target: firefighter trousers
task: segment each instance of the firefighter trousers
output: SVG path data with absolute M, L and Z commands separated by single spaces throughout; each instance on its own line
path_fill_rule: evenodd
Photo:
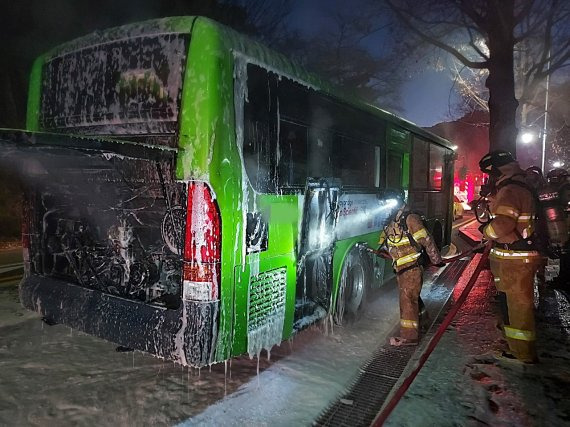
M 507 308 L 502 312 L 503 322 L 503 331 L 511 353 L 518 359 L 525 362 L 533 362 L 537 361 L 535 341 L 536 337 L 534 311 L 534 276 L 542 261 L 541 257 L 537 256 L 515 259 L 502 259 L 490 255 L 490 261 L 491 269 L 497 290 L 505 294 Z
M 399 288 L 400 320 L 400 337 L 408 340 L 415 341 L 419 339 L 419 298 L 422 285 L 422 270 L 420 266 L 404 271 L 396 276 Z

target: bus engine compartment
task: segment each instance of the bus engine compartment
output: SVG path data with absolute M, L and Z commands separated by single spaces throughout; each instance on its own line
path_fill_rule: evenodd
M 25 307 L 40 314 L 47 324 L 60 323 L 129 348 L 140 350 L 187 365 L 202 366 L 212 362 L 215 356 L 219 300 L 199 301 L 185 300 L 182 295 L 182 284 L 184 232 L 187 214 L 187 195 L 189 183 L 174 180 L 175 150 L 161 149 L 120 141 L 0 130 L 1 164 L 20 178 L 26 188 L 22 234 L 25 268 L 25 276 L 20 286 L 20 300 Z
M 27 214 L 25 220 L 29 233 L 31 273 L 67 280 L 86 288 L 99 290 L 108 294 L 175 309 L 180 303 L 181 235 L 185 218 L 185 199 L 184 184 L 171 182 L 172 163 L 161 163 L 112 155 L 104 152 L 98 160 L 96 156 L 60 155 L 40 159 L 43 171 L 34 182 L 26 197 L 25 207 Z

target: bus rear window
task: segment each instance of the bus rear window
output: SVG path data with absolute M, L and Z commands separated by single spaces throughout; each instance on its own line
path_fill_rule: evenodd
M 187 36 L 182 34 L 161 34 L 107 42 L 64 53 L 47 60 L 43 68 L 40 125 L 43 130 L 76 132 L 101 135 L 116 134 L 143 135 L 171 134 L 176 132 L 184 66 L 187 48 Z

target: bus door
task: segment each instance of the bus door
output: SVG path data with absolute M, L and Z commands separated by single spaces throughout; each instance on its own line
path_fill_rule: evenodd
M 332 178 L 324 178 L 316 179 L 308 178 L 305 193 L 303 214 L 301 224 L 301 235 L 299 246 L 297 281 L 297 303 L 299 307 L 296 318 L 313 314 L 316 308 L 313 304 L 317 304 L 325 310 L 329 309 L 331 298 L 333 274 L 332 270 L 335 235 L 335 227 L 337 222 L 340 191 L 340 180 Z
M 387 131 L 388 132 L 387 139 L 386 170 L 386 188 L 403 190 L 407 197 L 409 187 L 410 161 L 410 132 L 394 127 L 389 127 Z
M 387 130 L 386 175 L 386 189 L 393 189 L 403 191 L 404 197 L 408 203 L 409 191 L 410 159 L 410 142 L 411 136 L 409 132 L 403 129 L 390 126 Z M 390 262 L 385 262 L 384 277 L 389 278 L 393 276 L 393 269 Z

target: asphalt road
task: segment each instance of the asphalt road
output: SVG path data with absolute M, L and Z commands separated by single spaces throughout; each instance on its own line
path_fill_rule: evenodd
M 360 365 L 386 340 L 398 321 L 398 291 L 393 280 L 379 290 L 362 319 L 344 328 L 336 327 L 332 331 L 322 325 L 312 327 L 298 334 L 294 339 L 273 348 L 270 355 L 264 352 L 261 358 L 240 357 L 202 370 L 183 368 L 142 353 L 116 353 L 114 344 L 78 332 L 61 325 L 46 327 L 36 314 L 23 309 L 19 303 L 17 288 L 21 274 L 21 251 L 17 249 L 0 252 L 0 271 L 4 271 L 0 280 L 0 367 L 2 378 L 0 385 L 0 424 L 35 425 L 117 425 L 175 424 L 182 421 L 191 424 L 208 423 L 270 425 L 309 425 L 330 401 L 340 394 L 358 372 Z M 450 294 L 441 289 L 432 290 L 431 279 L 441 271 L 427 271 L 422 296 L 430 313 L 436 314 Z M 454 242 L 460 251 L 469 246 L 457 236 L 458 226 L 470 218 L 463 218 L 453 225 Z

